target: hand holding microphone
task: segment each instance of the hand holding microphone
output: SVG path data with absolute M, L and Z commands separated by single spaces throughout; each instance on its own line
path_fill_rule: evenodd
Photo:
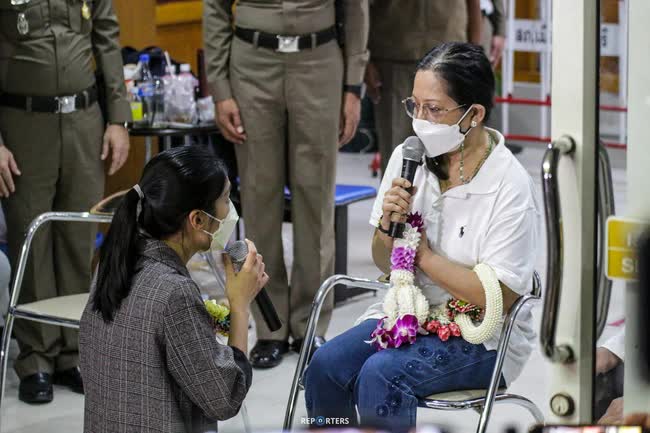
M 401 238 L 405 227 L 405 219 L 410 210 L 411 198 L 415 191 L 412 186 L 417 168 L 421 165 L 424 152 L 424 146 L 420 139 L 416 137 L 409 137 L 406 141 L 402 149 L 403 159 L 402 164 L 401 177 L 393 180 L 391 189 L 385 194 L 383 206 L 384 216 L 390 215 L 390 224 L 387 235 L 393 238 Z
M 415 193 L 415 188 L 405 179 L 400 177 L 393 179 L 390 189 L 385 193 L 382 206 L 383 215 L 382 226 L 384 231 L 390 236 L 390 226 L 396 223 L 405 222 L 411 207 L 412 193 Z
M 240 306 L 247 308 L 254 298 L 270 331 L 274 332 L 281 328 L 282 324 L 272 303 L 264 287 L 268 283 L 269 277 L 264 271 L 264 265 L 262 256 L 258 254 L 254 244 L 250 240 L 233 242 L 225 251 L 224 260 L 227 275 L 226 288 L 227 295 L 233 310 L 233 302 L 238 302 Z
M 226 294 L 229 301 L 231 310 L 238 310 L 242 311 L 247 310 L 249 306 L 267 282 L 269 277 L 265 272 L 265 266 L 262 255 L 258 254 L 255 246 L 252 242 L 248 241 L 243 244 L 245 248 L 245 253 L 240 257 L 236 258 L 241 261 L 236 262 L 227 249 L 223 257 L 226 274 Z

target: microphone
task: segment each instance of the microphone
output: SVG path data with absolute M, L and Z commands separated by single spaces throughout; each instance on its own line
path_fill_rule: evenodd
M 272 332 L 279 330 L 282 326 L 281 322 L 274 306 L 265 288 L 262 288 L 260 292 L 256 296 L 255 300 L 261 312 L 268 329 Z M 249 252 L 247 243 L 244 241 L 236 241 L 227 247 L 225 251 L 229 256 L 233 264 L 234 270 L 238 273 L 243 265 L 247 257 Z
M 417 167 L 421 164 L 424 151 L 424 146 L 421 140 L 415 136 L 411 136 L 406 140 L 402 150 L 403 156 L 403 160 L 401 173 L 401 177 L 408 180 L 412 185 Z M 389 229 L 388 236 L 395 238 L 401 238 L 405 228 L 405 224 L 398 222 L 391 222 Z M 412 187 L 407 190 L 410 194 L 413 190 Z

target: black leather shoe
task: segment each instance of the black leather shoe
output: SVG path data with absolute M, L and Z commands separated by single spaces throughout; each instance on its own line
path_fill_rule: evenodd
M 80 394 L 84 394 L 83 385 L 83 381 L 78 367 L 58 372 L 55 372 L 53 378 L 54 384 L 68 387 L 72 391 Z
M 275 367 L 279 365 L 283 359 L 283 355 L 289 351 L 289 346 L 288 342 L 276 340 L 258 340 L 250 354 L 250 361 L 253 368 L 260 369 L 267 369 Z
M 314 340 L 308 360 L 309 361 L 313 355 L 315 351 L 325 344 L 326 342 L 325 338 L 320 336 L 315 336 Z M 294 352 L 299 353 L 302 347 L 304 339 L 294 339 L 292 343 L 291 348 Z
M 39 404 L 48 403 L 53 400 L 53 392 L 51 376 L 47 373 L 37 373 L 21 379 L 19 387 L 19 399 L 24 402 L 30 404 Z

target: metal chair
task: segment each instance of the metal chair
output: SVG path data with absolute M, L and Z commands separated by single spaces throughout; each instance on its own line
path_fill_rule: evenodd
M 8 358 L 8 353 L 13 325 L 15 319 L 29 320 L 52 325 L 78 329 L 81 317 L 88 300 L 88 293 L 57 297 L 25 304 L 18 304 L 22 284 L 31 245 L 34 237 L 39 229 L 49 222 L 73 222 L 96 223 L 110 223 L 113 215 L 107 214 L 99 214 L 91 212 L 82 213 L 76 212 L 51 212 L 42 214 L 33 220 L 28 229 L 21 251 L 12 288 L 12 292 L 0 349 L 0 422 L 1 420 L 1 410 L 4 396 Z
M 535 272 L 533 278 L 533 287 L 531 293 L 522 296 L 512 305 L 505 319 L 497 349 L 497 358 L 488 389 L 456 391 L 429 396 L 419 400 L 419 408 L 445 410 L 450 411 L 472 409 L 480 413 L 480 417 L 477 429 L 477 433 L 485 433 L 494 403 L 509 403 L 520 406 L 528 410 L 538 424 L 543 424 L 544 416 L 538 407 L 530 400 L 522 396 L 509 393 L 504 389 L 498 388 L 502 373 L 502 369 L 512 331 L 517 316 L 521 309 L 527 302 L 540 300 L 541 294 L 541 285 L 539 275 Z M 304 389 L 303 381 L 307 363 L 307 355 L 311 350 L 315 336 L 316 326 L 324 300 L 328 294 L 335 285 L 343 285 L 347 287 L 360 287 L 374 291 L 387 290 L 389 285 L 383 282 L 360 278 L 356 278 L 343 275 L 335 275 L 326 280 L 319 289 L 313 302 L 305 337 L 300 353 L 292 384 L 284 421 L 284 431 L 291 431 L 299 392 Z

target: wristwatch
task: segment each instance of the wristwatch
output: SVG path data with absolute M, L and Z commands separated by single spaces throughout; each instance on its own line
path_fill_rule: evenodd
M 378 221 L 377 230 L 384 234 L 389 235 L 390 231 L 386 229 L 384 229 L 382 225 L 383 215 L 382 215 Z
M 361 96 L 362 88 L 363 87 L 359 84 L 360 85 L 344 85 L 343 89 L 345 93 L 346 92 L 352 93 L 359 97 Z
M 128 122 L 108 122 L 109 125 L 112 125 L 121 126 L 128 130 Z

